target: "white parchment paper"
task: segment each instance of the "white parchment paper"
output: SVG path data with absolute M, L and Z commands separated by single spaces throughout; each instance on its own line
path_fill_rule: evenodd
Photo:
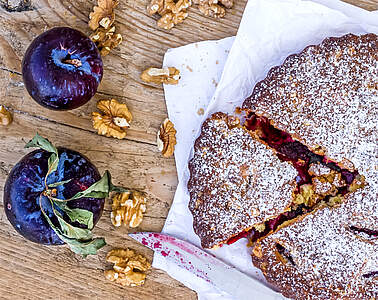
M 177 86 L 164 85 L 168 114 L 177 129 L 177 142 L 175 156 L 179 182 L 172 206 L 162 232 L 187 240 L 200 247 L 200 241 L 192 229 L 192 217 L 187 207 L 189 200 L 186 184 L 188 179 L 187 163 L 191 156 L 192 147 L 195 139 L 198 135 L 201 123 L 210 114 L 217 111 L 233 113 L 235 106 L 240 106 L 244 99 L 250 95 L 255 84 L 264 78 L 271 67 L 282 63 L 288 55 L 299 52 L 311 44 L 318 44 L 325 38 L 331 36 L 340 36 L 351 32 L 357 34 L 369 32 L 378 33 L 378 13 L 368 12 L 353 6 L 338 1 L 326 0 L 307 1 L 295 0 L 250 0 L 247 5 L 236 38 L 232 37 L 217 41 L 206 41 L 168 50 L 164 58 L 164 66 L 174 66 L 180 69 L 182 78 Z M 230 300 L 234 298 L 210 285 L 184 269 L 166 261 L 164 257 L 156 254 L 152 266 L 165 270 L 170 275 L 198 293 L 199 300 L 211 300 L 215 299 Z M 265 281 L 259 271 L 253 265 L 244 238 L 235 243 L 211 252 L 222 260 L 254 278 Z

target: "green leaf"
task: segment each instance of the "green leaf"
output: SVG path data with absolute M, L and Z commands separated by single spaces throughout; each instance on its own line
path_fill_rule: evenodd
M 70 207 L 65 206 L 62 210 L 65 212 L 72 222 L 78 222 L 81 224 L 86 225 L 89 230 L 93 229 L 93 213 L 90 211 L 83 209 L 76 208 L 72 209 L 68 208 Z
M 73 179 L 68 179 L 70 180 L 66 180 L 54 183 L 48 185 L 49 188 L 53 188 L 58 186 L 63 185 L 71 181 Z
M 90 230 L 77 227 L 74 226 L 65 221 L 62 216 L 58 211 L 54 210 L 54 212 L 58 219 L 61 229 L 61 231 L 65 237 L 72 239 L 81 240 L 87 240 L 92 239 L 92 234 Z
M 115 192 L 120 193 L 128 192 L 131 190 L 118 186 L 111 186 L 110 190 L 111 192 Z
M 25 148 L 29 148 L 34 147 L 40 148 L 48 152 L 54 153 L 58 156 L 58 152 L 56 148 L 46 139 L 41 136 L 37 133 L 33 138 L 32 140 L 28 142 L 25 146 Z
M 109 193 L 107 192 L 93 191 L 89 193 L 84 195 L 85 196 L 80 196 L 79 198 L 81 197 L 94 198 L 105 198 L 109 196 Z M 75 199 L 79 199 L 78 198 L 75 198 Z M 73 196 L 75 197 L 77 195 Z M 74 199 L 69 199 L 72 200 Z
M 93 213 L 90 211 L 83 209 L 76 208 L 72 209 L 67 206 L 67 202 L 58 202 L 56 198 L 51 198 L 49 199 L 53 201 L 54 205 L 58 207 L 70 218 L 71 222 L 76 222 L 76 221 L 87 226 L 90 231 L 93 227 Z
M 68 200 L 73 200 L 78 199 L 83 197 L 92 198 L 104 198 L 109 197 L 109 193 L 112 192 L 128 192 L 129 190 L 122 187 L 116 186 L 113 185 L 111 181 L 111 176 L 108 170 L 106 170 L 103 176 L 100 180 L 93 184 L 87 189 L 76 194 L 71 198 Z
M 67 243 L 67 244 L 74 253 L 83 255 L 84 259 L 87 255 L 93 255 L 97 254 L 97 251 L 106 245 L 105 239 L 103 238 L 95 238 L 88 241 L 82 242 L 84 241 L 78 241 L 73 239 L 69 239 L 63 236 L 61 237 L 60 235 L 60 237 L 63 241 Z
M 102 178 L 98 181 L 90 186 L 90 187 L 83 191 L 79 192 L 73 196 L 70 200 L 78 199 L 83 197 L 94 198 L 104 198 L 109 196 L 109 173 L 110 172 L 106 171 Z
M 54 201 L 54 204 L 66 213 L 66 215 L 70 218 L 71 222 L 78 222 L 81 224 L 86 225 L 89 230 L 93 229 L 94 224 L 93 223 L 93 213 L 90 211 L 83 209 L 78 208 L 74 208 L 72 209 L 67 206 L 66 202 L 57 202 L 52 199 L 51 200 Z
M 47 178 L 51 173 L 52 173 L 56 171 L 59 163 L 59 158 L 57 154 L 54 153 L 49 157 L 48 162 L 48 171 L 46 175 Z
M 106 245 L 105 239 L 103 238 L 92 238 L 88 240 L 82 241 L 83 240 L 78 240 L 65 236 L 61 230 L 53 224 L 51 220 L 44 211 L 42 208 L 42 212 L 44 215 L 51 228 L 54 230 L 61 240 L 65 242 L 70 248 L 74 253 L 83 255 L 84 259 L 87 255 L 95 255 L 99 249 Z
M 109 171 L 105 171 L 108 173 L 109 188 L 109 192 L 116 192 L 118 193 L 129 192 L 129 189 L 124 188 L 119 186 L 115 186 L 112 184 L 111 175 Z
M 40 148 L 48 152 L 50 152 L 53 154 L 49 157 L 48 164 L 48 173 L 46 174 L 46 178 L 52 173 L 57 170 L 58 164 L 59 164 L 59 160 L 58 151 L 56 147 L 52 145 L 49 141 L 41 136 L 37 133 L 33 138 L 32 140 L 28 142 L 25 146 L 25 148 L 29 148 L 34 147 Z
M 110 185 L 109 192 L 114 192 L 121 193 L 128 192 L 131 190 L 118 186 L 114 186 L 111 182 Z

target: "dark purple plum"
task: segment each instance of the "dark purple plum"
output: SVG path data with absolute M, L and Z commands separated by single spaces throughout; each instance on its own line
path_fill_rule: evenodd
M 15 229 L 24 237 L 34 242 L 47 245 L 60 245 L 64 243 L 49 225 L 42 212 L 39 204 L 41 199 L 43 209 L 51 219 L 55 226 L 59 226 L 57 219 L 52 210 L 51 204 L 47 197 L 43 196 L 45 188 L 44 180 L 48 170 L 48 160 L 52 153 L 42 150 L 35 150 L 22 158 L 11 171 L 6 181 L 4 191 L 4 208 L 8 219 Z M 47 177 L 47 184 L 50 184 L 71 179 L 71 181 L 62 185 L 56 187 L 57 193 L 56 197 L 60 199 L 69 199 L 77 193 L 86 189 L 93 184 L 98 181 L 101 177 L 97 169 L 86 157 L 75 151 L 64 148 L 58 148 L 59 158 L 58 169 Z M 81 198 L 67 202 L 68 207 L 73 208 L 79 208 L 91 211 L 93 214 L 93 222 L 95 225 L 100 218 L 104 207 L 105 198 Z M 72 223 L 68 217 L 61 211 L 63 215 L 64 219 L 75 226 L 85 228 L 85 226 L 77 222 Z
M 38 36 L 30 45 L 26 51 L 22 64 L 22 73 L 25 86 L 28 92 L 36 102 L 50 109 L 59 110 L 68 110 L 77 108 L 86 103 L 94 96 L 101 81 L 103 73 L 103 65 L 101 57 L 95 44 L 85 35 L 79 31 L 68 27 L 56 27 L 45 32 Z

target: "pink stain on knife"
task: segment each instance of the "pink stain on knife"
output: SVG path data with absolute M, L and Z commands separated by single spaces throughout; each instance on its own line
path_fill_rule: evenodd
M 158 252 L 164 257 L 170 256 L 171 257 L 178 261 L 180 266 L 187 270 L 191 272 L 195 272 L 197 276 L 201 278 L 210 283 L 212 283 L 208 277 L 206 272 L 199 269 L 195 269 L 191 262 L 184 256 L 178 251 L 171 254 L 171 250 L 163 244 L 165 243 L 170 244 L 175 246 L 180 249 L 200 259 L 206 257 L 207 260 L 211 259 L 213 256 L 204 252 L 197 251 L 188 246 L 172 237 L 165 235 L 157 233 L 148 233 L 149 238 L 143 237 L 139 240 L 142 244 Z M 145 234 L 143 233 L 135 233 L 138 234 Z
M 208 253 L 187 241 L 161 233 L 147 232 L 141 232 L 128 235 L 132 238 L 158 253 L 168 262 L 174 265 L 184 269 L 223 291 L 235 296 L 239 299 L 247 300 L 252 299 L 264 299 L 275 300 L 280 299 L 280 296 L 268 286 L 249 276 L 239 271 L 234 267 L 223 262 L 210 253 Z M 187 274 L 181 274 L 184 276 Z
M 176 246 L 184 251 L 189 253 L 198 257 L 199 255 L 201 256 L 210 257 L 210 255 L 204 252 L 200 253 L 198 253 L 192 249 L 186 246 L 185 244 L 181 243 L 174 238 L 169 236 L 156 233 L 151 233 L 149 234 L 150 238 L 152 236 L 162 241 L 163 242 L 167 242 L 172 244 Z M 156 249 L 155 245 L 156 243 L 153 245 L 153 249 Z M 161 247 L 161 245 L 158 241 L 157 244 L 158 242 Z

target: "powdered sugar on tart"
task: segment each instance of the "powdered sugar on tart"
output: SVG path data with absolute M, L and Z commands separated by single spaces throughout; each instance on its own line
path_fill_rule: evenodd
M 339 38 L 328 38 L 318 46 L 310 46 L 298 55 L 289 56 L 281 66 L 272 68 L 265 79 L 256 85 L 251 96 L 245 100 L 243 106 L 252 110 L 258 115 L 264 116 L 271 120 L 277 128 L 287 132 L 300 141 L 307 145 L 313 150 L 317 150 L 320 146 L 329 158 L 339 162 L 345 161 L 349 167 L 357 169 L 361 174 L 366 176 L 371 170 L 378 167 L 377 123 L 378 109 L 378 39 L 376 35 L 372 34 L 357 36 L 350 34 Z
M 368 198 L 362 197 L 367 193 L 361 190 L 337 208 L 326 208 L 318 209 L 315 213 L 307 215 L 300 220 L 266 237 L 256 245 L 253 251 L 253 263 L 261 269 L 269 282 L 278 287 L 286 297 L 297 299 L 377 299 L 378 295 L 377 273 L 378 269 L 378 233 L 377 229 L 378 215 L 375 203 Z

